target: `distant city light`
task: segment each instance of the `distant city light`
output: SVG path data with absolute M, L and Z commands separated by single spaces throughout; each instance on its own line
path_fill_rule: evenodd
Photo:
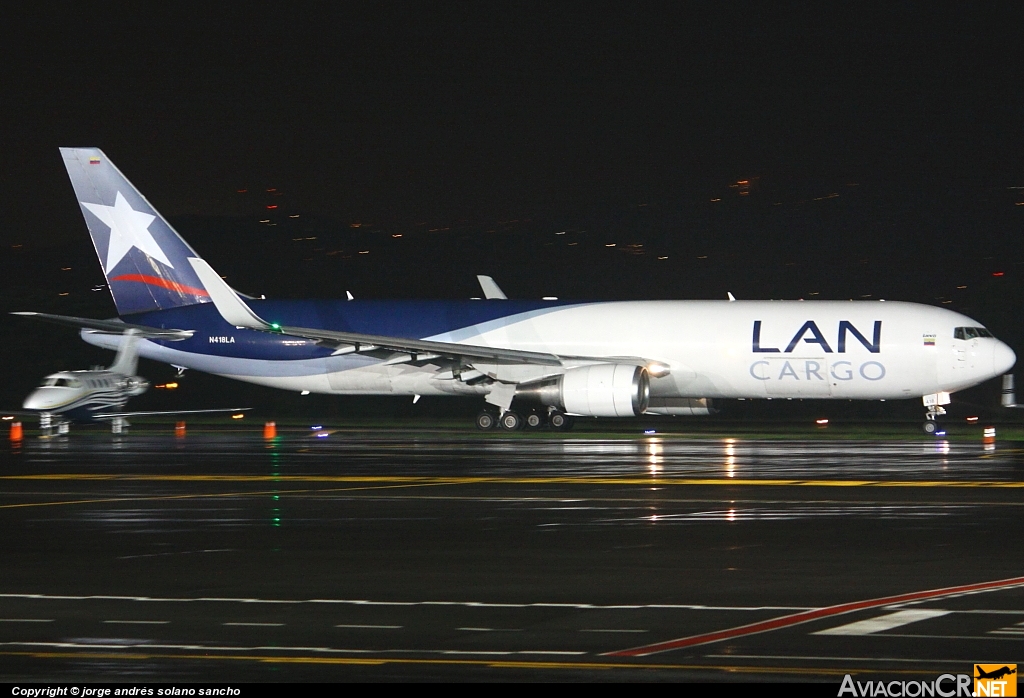
M 970 416 L 966 418 L 966 422 L 972 423 L 977 422 L 980 418 L 976 416 Z
M 278 207 L 278 205 L 268 205 L 265 207 L 269 210 L 277 209 Z
M 238 413 L 239 414 L 234 414 L 230 417 L 233 419 L 242 419 L 244 416 L 244 414 Z
M 829 424 L 829 420 L 826 418 L 815 419 L 815 423 L 820 426 L 825 426 Z

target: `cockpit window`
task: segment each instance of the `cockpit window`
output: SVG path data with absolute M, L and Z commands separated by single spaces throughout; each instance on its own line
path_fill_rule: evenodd
M 992 338 L 993 336 L 991 332 L 985 328 L 981 327 L 959 327 L 954 329 L 954 338 L 964 340 L 969 339 L 973 339 L 981 337 Z
M 56 385 L 58 379 L 54 377 L 46 377 L 41 381 L 41 386 L 47 387 L 51 387 Z

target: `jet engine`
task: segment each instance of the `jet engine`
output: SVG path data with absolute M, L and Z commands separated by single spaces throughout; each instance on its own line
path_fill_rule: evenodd
M 638 416 L 645 412 L 650 401 L 650 380 L 646 367 L 624 364 L 600 364 L 571 369 L 556 377 L 518 385 L 515 397 L 526 400 L 537 401 L 545 405 L 553 406 L 569 414 L 585 416 L 616 417 Z

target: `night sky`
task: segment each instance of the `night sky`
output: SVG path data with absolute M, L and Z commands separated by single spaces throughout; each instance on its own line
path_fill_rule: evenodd
M 107 293 L 88 290 L 103 279 L 57 150 L 61 146 L 99 146 L 212 264 L 241 290 L 281 297 L 465 297 L 479 294 L 473 274 L 492 273 L 510 296 L 588 298 L 768 298 L 889 298 L 940 304 L 973 315 L 1024 354 L 1020 277 L 1024 272 L 1024 70 L 1020 11 L 937 13 L 934 3 L 896 2 L 835 8 L 733 5 L 716 11 L 638 6 L 461 3 L 235 4 L 217 11 L 127 4 L 23 12 L 6 20 L 0 131 L 0 197 L 5 215 L 0 237 L 5 310 L 28 309 L 106 317 L 115 314 Z M 1 319 L 8 338 L 2 359 L 24 364 L 26 377 L 1 395 L 7 403 L 42 374 L 92 353 L 48 346 L 27 365 L 19 352 L 69 333 Z

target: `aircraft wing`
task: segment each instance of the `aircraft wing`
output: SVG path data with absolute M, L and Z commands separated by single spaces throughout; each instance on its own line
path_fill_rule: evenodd
M 90 416 L 94 419 L 107 419 L 124 418 L 146 416 L 162 416 L 207 413 L 225 413 L 230 412 L 235 413 L 250 410 L 249 406 L 242 408 L 222 408 L 187 410 L 155 411 L 143 411 L 108 413 L 95 413 Z
M 643 366 L 656 365 L 659 375 L 666 375 L 668 367 L 639 357 L 594 357 L 557 355 L 549 353 L 490 347 L 449 342 L 443 342 L 290 326 L 267 322 L 252 311 L 204 260 L 197 258 L 188 259 L 208 292 L 217 310 L 228 323 L 241 328 L 260 330 L 304 338 L 341 349 L 340 353 L 388 350 L 410 355 L 405 361 L 413 361 L 444 357 L 458 360 L 510 364 L 527 364 L 551 366 L 562 366 L 566 363 L 591 362 L 610 363 L 630 363 Z
M 128 323 L 118 320 L 100 320 L 27 311 L 11 312 L 11 314 L 39 319 L 50 322 L 103 332 L 121 334 L 130 329 L 135 329 L 139 337 L 176 341 L 191 338 L 193 330 L 173 329 L 162 329 Z

